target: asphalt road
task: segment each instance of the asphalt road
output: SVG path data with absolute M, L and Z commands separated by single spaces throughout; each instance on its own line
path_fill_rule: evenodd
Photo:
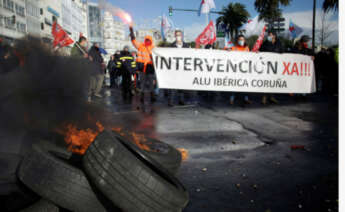
M 190 202 L 186 208 L 185 212 L 269 212 L 322 211 L 329 212 L 338 210 L 338 108 L 337 97 L 327 97 L 315 94 L 302 101 L 288 95 L 280 95 L 276 97 L 282 102 L 278 105 L 261 106 L 259 94 L 253 95 L 254 104 L 244 107 L 240 105 L 230 106 L 226 97 L 218 93 L 210 93 L 208 97 L 200 98 L 191 98 L 188 105 L 171 107 L 166 106 L 166 102 L 161 91 L 159 101 L 152 106 L 147 103 L 143 107 L 136 98 L 132 105 L 123 104 L 116 91 L 108 90 L 105 102 L 112 102 L 106 107 L 114 116 L 110 122 L 155 137 L 176 147 L 188 150 L 190 156 L 183 164 L 178 176 L 190 192 Z M 304 146 L 304 149 L 291 150 L 294 145 Z M 103 100 L 96 100 L 94 104 L 102 104 Z
M 189 154 L 188 160 L 184 161 L 179 172 L 178 177 L 186 187 L 190 194 L 190 201 L 184 212 L 293 212 L 297 211 L 310 212 L 321 211 L 329 212 L 338 210 L 338 105 L 336 97 L 327 97 L 313 94 L 303 101 L 298 101 L 287 95 L 279 95 L 280 105 L 260 106 L 260 94 L 252 95 L 255 104 L 243 107 L 239 105 L 231 106 L 227 104 L 227 98 L 223 98 L 223 94 L 210 93 L 208 97 L 204 98 L 193 96 L 186 106 L 168 107 L 162 91 L 156 103 L 152 106 L 147 100 L 143 107 L 136 96 L 130 104 L 122 101 L 119 91 L 115 89 L 105 89 L 103 98 L 95 98 L 92 104 L 102 107 L 106 112 L 99 119 L 107 126 L 121 127 L 155 137 L 176 147 L 186 149 Z M 11 142 L 0 142 L 0 150 L 12 153 L 17 153 L 25 149 L 22 141 L 26 132 L 18 133 L 11 135 Z M 304 149 L 291 150 L 292 145 L 302 145 Z M 7 133 L 6 139 L 10 138 Z

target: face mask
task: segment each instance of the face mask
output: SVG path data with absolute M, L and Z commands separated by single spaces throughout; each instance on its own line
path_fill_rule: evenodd
M 245 42 L 242 40 L 241 40 L 237 43 L 241 46 L 245 46 L 244 45 Z
M 145 42 L 145 46 L 149 46 L 153 43 L 149 40 L 145 40 L 144 44 Z
M 272 37 L 270 36 L 268 36 L 267 40 L 271 42 L 272 42 Z
M 177 36 L 176 39 L 179 43 L 180 42 L 182 41 L 182 36 Z

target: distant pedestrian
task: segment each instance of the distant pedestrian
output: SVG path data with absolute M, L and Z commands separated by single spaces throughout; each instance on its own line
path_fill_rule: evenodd
M 169 89 L 167 95 L 168 93 L 168 104 L 169 106 L 173 106 L 175 104 L 173 103 L 175 95 L 177 94 L 178 100 L 178 104 L 181 105 L 185 105 L 185 95 L 187 91 L 181 90 L 177 90 Z M 189 46 L 188 44 L 184 42 L 183 35 L 181 30 L 175 30 L 175 41 L 169 46 L 172 48 L 189 48 Z
M 131 101 L 133 94 L 131 88 L 132 90 L 132 77 L 135 73 L 136 69 L 136 62 L 133 57 L 129 51 L 129 47 L 125 46 L 123 50 L 119 59 L 119 63 L 120 63 L 119 67 L 119 71 L 122 77 L 122 92 L 123 100 L 126 101 L 128 100 Z
M 276 32 L 272 31 L 271 30 L 268 34 L 267 38 L 264 42 L 259 51 L 262 52 L 263 52 L 284 53 L 285 51 L 284 47 L 278 38 Z M 277 104 L 279 104 L 279 101 L 275 98 L 273 94 L 271 94 L 269 99 L 267 99 L 267 94 L 264 94 L 262 98 L 262 104 L 265 105 L 267 104 L 267 100 L 268 100 L 272 103 Z
M 245 39 L 246 38 L 242 35 L 239 35 L 236 40 L 236 45 L 229 50 L 234 51 L 249 52 L 250 51 Z M 251 104 L 253 103 L 249 100 L 249 96 L 248 95 L 244 95 L 244 103 L 247 104 Z M 235 100 L 235 93 L 232 93 L 231 97 L 230 98 L 230 104 L 233 105 Z M 239 95 L 242 96 L 242 94 Z
M 75 43 L 71 50 L 71 56 L 77 58 L 88 58 L 87 49 L 87 39 L 85 37 L 81 36 L 79 39 L 79 41 Z
M 88 101 L 91 101 L 92 96 L 95 96 L 100 98 L 104 97 L 100 94 L 102 88 L 104 77 L 104 72 L 102 64 L 103 64 L 103 59 L 99 50 L 99 48 L 98 44 L 94 44 L 90 49 L 88 54 L 89 54 L 93 67 L 92 66 L 93 71 L 90 80 L 88 95 Z
M 150 95 L 151 103 L 155 101 L 154 88 L 156 81 L 155 76 L 155 72 L 153 64 L 152 55 L 152 50 L 154 47 L 153 38 L 150 36 L 146 36 L 143 43 L 140 43 L 136 40 L 133 29 L 134 28 L 130 27 L 130 35 L 133 46 L 138 50 L 136 62 L 137 62 L 138 68 L 140 71 L 140 76 L 139 74 L 140 82 L 140 91 L 141 93 L 140 100 L 143 104 L 145 98 L 145 94 L 149 94 Z

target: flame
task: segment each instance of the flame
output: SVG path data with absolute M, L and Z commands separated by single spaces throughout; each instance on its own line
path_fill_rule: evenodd
M 72 124 L 68 124 L 64 126 L 64 130 L 58 129 L 57 132 L 64 135 L 64 139 L 65 141 L 68 145 L 68 150 L 74 153 L 82 155 L 85 154 L 86 151 L 89 146 L 95 139 L 98 134 L 104 130 L 103 126 L 100 122 L 96 122 L 97 130 L 93 130 L 89 128 L 87 129 L 81 129 L 83 130 L 78 129 L 76 125 Z
M 126 132 L 122 130 L 124 129 L 117 127 L 113 127 L 112 130 L 118 133 L 122 136 L 133 142 L 135 144 L 141 149 L 147 151 L 152 151 L 148 145 L 147 145 L 148 143 L 147 138 L 146 140 L 145 135 L 132 132 Z
M 182 161 L 186 161 L 188 158 L 189 157 L 188 150 L 187 150 L 183 148 L 177 148 L 178 151 L 180 151 L 182 157 Z

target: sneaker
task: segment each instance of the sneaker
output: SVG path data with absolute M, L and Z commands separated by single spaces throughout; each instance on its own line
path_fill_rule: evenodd
M 100 94 L 94 94 L 94 96 L 101 98 L 102 98 L 104 97 Z
M 273 97 L 272 97 L 268 100 L 271 100 L 269 101 L 275 104 L 279 104 L 279 101 L 277 100 Z

